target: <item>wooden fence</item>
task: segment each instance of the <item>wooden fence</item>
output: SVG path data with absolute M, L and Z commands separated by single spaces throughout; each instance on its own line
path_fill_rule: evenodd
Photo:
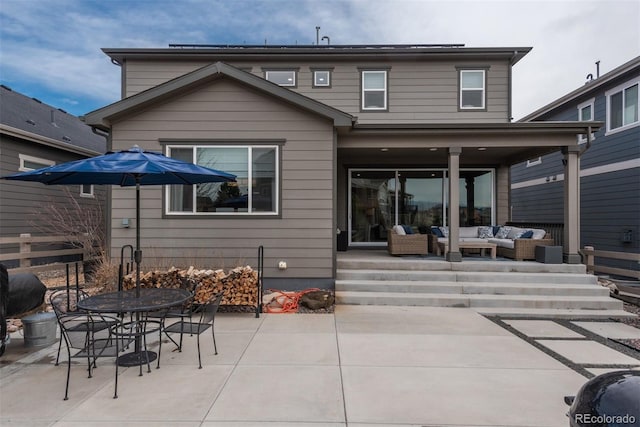
M 640 254 L 636 253 L 620 252 L 597 250 L 591 246 L 585 246 L 581 252 L 583 256 L 583 262 L 586 264 L 588 273 L 595 274 L 596 272 L 601 273 L 610 274 L 618 276 L 629 277 L 636 279 L 640 279 L 640 270 L 635 270 L 627 269 L 604 266 L 596 263 L 596 258 L 604 258 L 627 261 L 635 261 L 636 263 L 640 263 Z
M 0 246 L 12 245 L 13 249 L 17 245 L 19 248 L 18 252 L 5 253 L 4 248 L 0 253 L 0 262 L 14 261 L 18 261 L 18 267 L 10 268 L 11 272 L 34 271 L 40 271 L 47 270 L 58 267 L 65 264 L 59 262 L 51 264 L 41 265 L 32 265 L 32 261 L 41 258 L 53 258 L 71 255 L 77 255 L 86 260 L 85 250 L 81 248 L 63 249 L 50 249 L 51 244 L 57 244 L 63 246 L 77 240 L 70 236 L 31 236 L 31 234 L 22 234 L 18 237 L 0 237 Z

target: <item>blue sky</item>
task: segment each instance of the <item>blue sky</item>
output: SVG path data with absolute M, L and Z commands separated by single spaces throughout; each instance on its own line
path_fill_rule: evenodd
M 321 26 L 320 35 L 330 37 L 332 44 L 464 43 L 468 47 L 506 47 L 531 46 L 534 50 L 514 67 L 514 118 L 519 118 L 581 86 L 589 73 L 595 74 L 595 61 L 600 60 L 601 75 L 640 54 L 640 0 L 506 0 L 502 1 L 358 0 L 98 0 L 0 0 L 0 82 L 14 90 L 76 115 L 81 115 L 114 102 L 120 98 L 120 71 L 100 49 L 104 48 L 167 47 L 171 43 L 218 44 L 311 44 L 316 42 L 316 26 Z

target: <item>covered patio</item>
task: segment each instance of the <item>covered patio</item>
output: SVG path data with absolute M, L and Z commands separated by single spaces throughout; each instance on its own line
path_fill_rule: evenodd
M 580 155 L 589 145 L 578 146 L 577 135 L 588 134 L 602 124 L 594 122 L 530 122 L 532 123 L 453 124 L 378 126 L 374 124 L 358 125 L 337 138 L 337 229 L 347 230 L 350 248 L 385 246 L 386 237 L 379 230 L 401 223 L 417 226 L 448 225 L 449 231 L 446 260 L 453 262 L 463 261 L 459 244 L 459 226 L 507 224 L 510 220 L 510 166 L 555 151 L 562 151 L 564 170 L 564 214 L 563 259 L 565 263 L 581 263 L 579 235 L 579 173 Z M 422 208 L 413 200 L 413 206 L 408 207 L 407 200 L 416 198 L 407 188 L 407 179 L 414 179 L 414 188 L 434 187 L 438 192 L 435 200 L 424 200 Z M 372 187 L 366 192 L 369 202 L 361 203 L 354 189 L 359 185 Z M 421 210 L 429 203 L 432 211 L 424 215 L 411 215 L 411 210 Z M 479 200 L 477 186 L 483 186 L 486 200 Z M 381 187 L 391 196 L 380 196 Z

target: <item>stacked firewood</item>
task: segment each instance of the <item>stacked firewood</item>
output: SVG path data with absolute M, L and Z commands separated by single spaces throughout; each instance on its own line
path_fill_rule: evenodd
M 258 273 L 249 266 L 235 268 L 227 273 L 223 270 L 200 270 L 193 267 L 184 270 L 173 267 L 165 271 L 152 271 L 141 273 L 140 282 L 142 288 L 191 288 L 196 284 L 195 303 L 201 303 L 207 301 L 210 297 L 222 291 L 224 295 L 222 301 L 222 305 L 246 305 L 255 306 L 258 302 Z M 135 285 L 135 273 L 124 277 L 123 286 L 125 290 L 133 289 Z

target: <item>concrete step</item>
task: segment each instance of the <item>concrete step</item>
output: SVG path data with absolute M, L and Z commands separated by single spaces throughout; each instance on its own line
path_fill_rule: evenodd
M 390 292 L 370 292 L 336 291 L 335 295 L 337 304 L 372 305 L 415 306 L 462 307 L 486 307 L 503 309 L 507 308 L 520 309 L 568 309 L 591 310 L 623 310 L 622 302 L 608 297 L 578 296 L 519 295 L 454 294 L 420 293 L 406 292 L 402 293 Z
M 505 318 L 538 319 L 609 319 L 634 318 L 637 316 L 621 309 L 596 310 L 564 309 L 510 308 L 505 307 L 478 307 L 473 310 L 485 316 L 497 316 Z
M 408 281 L 390 280 L 379 281 L 375 280 L 337 280 L 335 284 L 336 291 L 356 291 L 428 293 L 457 294 L 519 295 L 529 295 L 600 296 L 605 297 L 609 295 L 609 290 L 599 285 L 585 284 L 525 283 L 493 283 L 447 282 Z
M 551 273 L 563 273 L 586 274 L 586 266 L 582 264 L 545 264 L 528 261 L 515 261 L 511 260 L 493 261 L 484 260 L 480 261 L 465 260 L 464 262 L 450 262 L 439 259 L 413 259 L 405 257 L 396 258 L 387 256 L 354 258 L 338 256 L 337 269 L 371 270 L 375 269 L 382 270 L 441 271 L 494 272 Z
M 531 273 L 509 272 L 483 272 L 479 271 L 473 272 L 439 271 L 390 270 L 370 269 L 357 270 L 337 269 L 336 280 L 375 280 L 408 281 L 446 282 L 495 283 L 545 283 L 568 284 L 597 284 L 597 278 L 593 275 L 570 273 Z

